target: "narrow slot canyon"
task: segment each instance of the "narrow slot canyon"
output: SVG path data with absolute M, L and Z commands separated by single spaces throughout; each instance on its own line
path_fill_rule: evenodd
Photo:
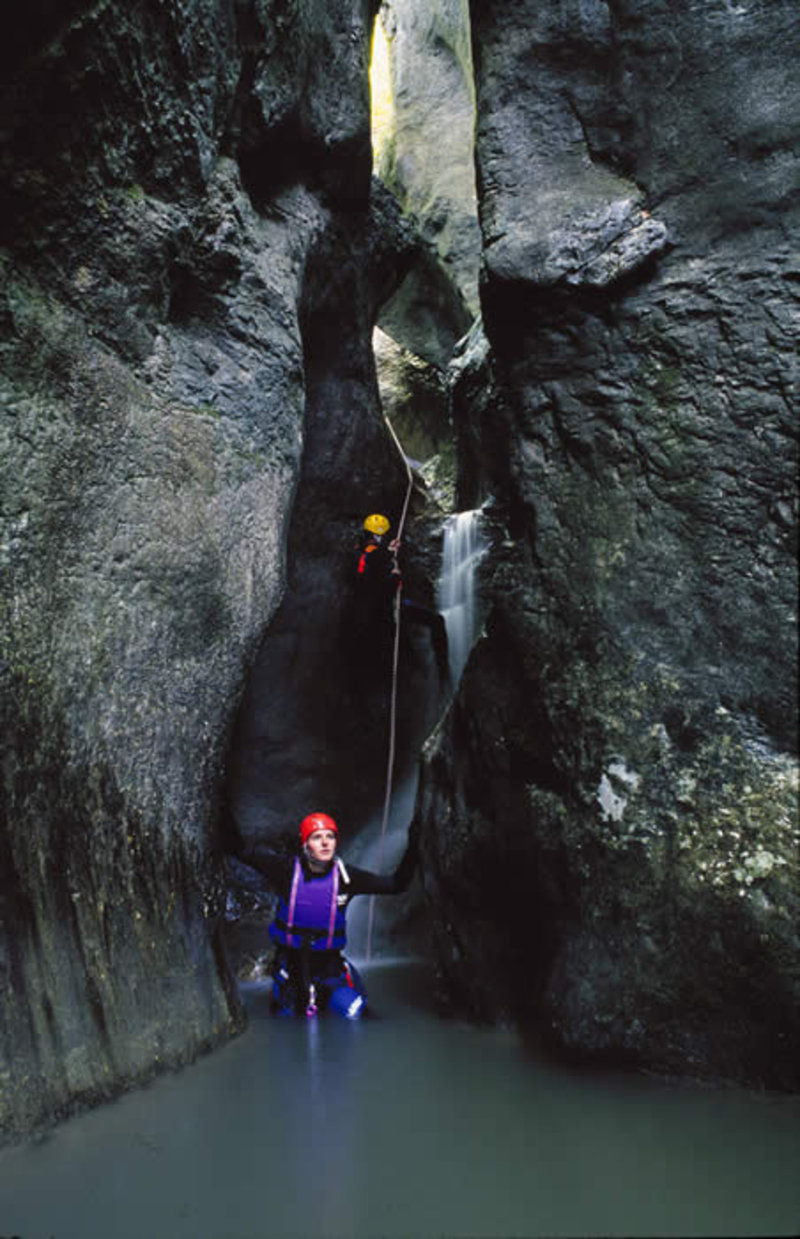
M 662 1236 L 795 1234 L 800 1214 L 800 827 L 797 749 L 797 393 L 800 20 L 793 0 L 668 5 L 662 0 L 309 0 L 139 0 L 132 6 L 42 0 L 4 30 L 0 148 L 0 706 L 4 735 L 0 787 L 0 1239 L 268 1239 L 272 1236 Z M 333 978 L 353 987 L 342 1007 Z

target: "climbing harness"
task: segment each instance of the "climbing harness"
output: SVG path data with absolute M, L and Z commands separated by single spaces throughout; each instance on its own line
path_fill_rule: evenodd
M 407 477 L 407 487 L 403 506 L 394 541 L 395 547 L 391 550 L 397 581 L 393 608 L 394 622 L 394 645 L 393 650 L 389 740 L 383 813 L 378 846 L 378 869 L 380 870 L 383 847 L 387 828 L 391 800 L 396 744 L 396 719 L 402 580 L 399 572 L 398 547 L 402 537 L 413 487 L 413 475 L 407 459 L 389 419 L 385 418 L 386 424 L 403 461 Z M 370 895 L 366 947 L 366 961 L 371 961 L 373 923 L 374 919 L 375 895 Z M 367 520 L 376 519 L 368 516 Z
M 338 958 L 338 968 L 329 958 L 315 964 L 313 951 L 305 944 L 300 950 L 293 950 L 294 959 L 291 966 L 285 954 L 278 957 L 272 971 L 274 982 L 272 998 L 273 1009 L 285 1015 L 303 1014 L 310 1019 L 324 1010 L 351 1020 L 359 1019 L 368 1005 L 363 981 L 356 968 L 342 956 Z
M 339 909 L 339 888 L 341 868 L 338 862 L 325 877 L 312 883 L 302 882 L 301 862 L 298 857 L 295 861 L 288 903 L 281 901 L 269 930 L 271 938 L 282 946 L 298 949 L 308 946 L 313 950 L 340 950 L 344 946 L 346 930 L 343 913 Z M 327 922 L 327 930 L 315 928 Z

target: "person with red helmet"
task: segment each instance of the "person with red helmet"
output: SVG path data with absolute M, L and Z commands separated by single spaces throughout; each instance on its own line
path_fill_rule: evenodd
M 412 826 L 406 851 L 395 873 L 385 876 L 345 864 L 337 854 L 339 829 L 332 816 L 316 811 L 302 819 L 299 830 L 300 849 L 294 857 L 279 853 L 265 843 L 255 844 L 241 854 L 241 859 L 264 875 L 280 896 L 277 909 L 268 933 L 278 949 L 272 967 L 273 984 L 272 1003 L 275 1010 L 288 1015 L 313 1014 L 327 1010 L 351 1019 L 359 1019 L 367 1009 L 367 995 L 362 979 L 343 953 L 346 943 L 346 910 L 352 898 L 360 894 L 399 894 L 410 886 L 417 860 L 416 832 Z

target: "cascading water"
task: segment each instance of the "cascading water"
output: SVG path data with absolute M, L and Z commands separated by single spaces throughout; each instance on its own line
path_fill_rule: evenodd
M 488 548 L 481 526 L 481 511 L 477 509 L 454 514 L 445 522 L 441 573 L 437 591 L 439 608 L 447 629 L 449 668 L 452 690 L 455 691 L 478 633 L 480 618 L 475 586 L 476 568 Z M 406 843 L 408 827 L 413 814 L 417 777 L 415 773 L 393 796 L 389 828 L 384 838 L 379 834 L 377 822 L 370 824 L 362 833 L 356 846 L 350 849 L 351 858 L 361 866 L 382 870 L 393 868 L 399 861 Z M 348 918 L 348 939 L 353 957 L 358 960 L 370 959 L 372 947 L 371 919 L 367 912 L 367 901 L 356 901 Z M 387 909 L 381 912 L 380 918 L 383 922 L 393 914 Z M 392 900 L 395 917 L 399 901 Z
M 367 824 L 356 840 L 348 845 L 347 856 L 351 862 L 361 867 L 381 872 L 390 872 L 399 864 L 408 840 L 408 830 L 413 814 L 418 777 L 415 772 L 394 790 L 386 834 L 382 837 L 377 816 Z M 407 911 L 408 897 L 395 895 L 388 899 L 378 899 L 375 911 L 375 935 L 373 941 L 372 924 L 369 914 L 370 900 L 364 898 L 355 900 L 348 911 L 347 921 L 348 957 L 358 964 L 369 962 L 374 949 L 377 954 L 385 954 L 385 940 L 388 928 Z
M 476 601 L 475 578 L 477 565 L 488 548 L 481 526 L 481 513 L 479 509 L 458 512 L 447 519 L 444 530 L 442 569 L 438 590 L 438 604 L 445 621 L 448 636 L 450 673 L 453 687 L 457 686 L 478 633 L 479 616 Z

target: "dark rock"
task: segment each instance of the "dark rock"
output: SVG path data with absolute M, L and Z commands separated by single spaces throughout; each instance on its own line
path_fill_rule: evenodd
M 336 818 L 345 843 L 382 807 L 389 740 L 393 629 L 390 622 L 373 628 L 358 599 L 356 568 L 363 520 L 370 511 L 387 514 L 396 532 L 408 486 L 407 467 L 381 416 L 372 349 L 373 270 L 384 288 L 391 237 L 379 227 L 385 203 L 379 190 L 377 220 L 354 216 L 325 233 L 311 259 L 302 304 L 306 391 L 304 458 L 287 546 L 291 571 L 285 596 L 258 652 L 238 720 L 229 758 L 229 797 L 237 836 L 252 839 L 294 827 L 306 813 L 322 809 Z M 398 687 L 396 782 L 407 777 L 435 717 L 440 689 L 429 632 L 403 624 Z M 422 604 L 432 604 L 429 502 L 422 479 L 414 478 L 402 557 L 404 593 Z
M 328 274 L 335 273 L 336 214 L 368 208 L 370 165 L 366 79 L 370 5 L 284 7 L 202 0 L 195 4 L 36 5 L 17 28 L 3 85 L 2 176 L 2 544 L 3 774 L 0 834 L 4 1000 L 0 1039 L 0 1131 L 10 1138 L 190 1058 L 241 1027 L 241 1012 L 219 936 L 225 895 L 217 829 L 227 749 L 248 668 L 284 591 L 286 542 L 305 435 L 306 373 L 325 386 L 325 346 L 310 362 L 302 342 L 309 284 L 327 277 L 308 262 L 329 229 Z
M 800 1009 L 796 727 L 796 444 L 790 408 L 796 383 L 797 266 L 790 239 L 797 226 L 797 25 L 790 3 L 680 9 L 651 0 L 625 4 L 477 4 L 471 9 L 477 76 L 479 197 L 485 261 L 482 295 L 487 343 L 476 330 L 452 365 L 462 502 L 471 506 L 491 494 L 507 532 L 493 555 L 492 608 L 447 730 L 428 757 L 421 788 L 427 874 L 444 981 L 455 1004 L 492 1017 L 508 1016 L 574 1054 L 603 1055 L 652 1068 L 798 1087 Z
M 444 371 L 450 359 L 457 341 L 469 330 L 472 320 L 462 295 L 441 261 L 427 245 L 421 245 L 413 264 L 390 298 L 383 305 L 377 320 L 381 329 L 401 346 L 428 363 Z

